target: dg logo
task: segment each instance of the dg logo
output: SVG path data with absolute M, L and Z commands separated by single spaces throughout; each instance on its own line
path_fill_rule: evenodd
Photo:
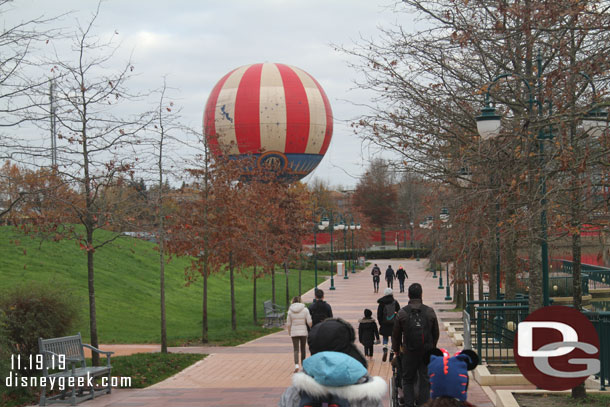
M 524 321 L 518 324 L 516 338 L 513 348 L 516 362 L 522 374 L 532 383 L 542 389 L 555 391 L 571 389 L 585 381 L 587 377 L 600 371 L 599 351 L 600 347 L 598 335 L 592 323 L 580 311 L 564 306 L 549 306 L 537 310 L 529 315 Z

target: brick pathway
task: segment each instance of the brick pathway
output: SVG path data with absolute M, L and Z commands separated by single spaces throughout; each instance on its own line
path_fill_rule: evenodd
M 103 407 L 172 406 L 176 407 L 199 406 L 237 406 L 264 407 L 276 405 L 281 394 L 290 383 L 294 366 L 292 358 L 292 344 L 285 330 L 233 348 L 199 348 L 187 350 L 203 352 L 214 352 L 210 356 L 168 379 L 146 389 L 138 390 L 116 390 L 109 396 L 105 396 L 83 403 L 88 407 Z M 370 308 L 376 316 L 377 300 L 382 294 L 374 294 L 369 269 L 349 275 L 349 279 L 335 278 L 336 291 L 329 291 L 329 280 L 319 285 L 326 293 L 326 299 L 332 306 L 334 315 L 346 319 L 357 328 L 357 320 L 362 317 L 364 308 Z M 423 269 L 427 261 L 417 262 L 413 260 L 377 260 L 378 264 L 383 271 L 390 263 L 396 270 L 401 263 L 410 277 L 406 284 L 418 281 L 424 287 L 423 302 L 435 308 L 440 321 L 459 317 L 458 313 L 442 311 L 454 307 L 444 301 L 445 290 L 438 290 L 438 280 Z M 375 346 L 375 358 L 369 367 L 370 374 L 382 376 L 388 381 L 391 374 L 390 364 L 381 362 L 382 346 Z M 493 406 L 487 395 L 475 381 L 471 379 L 469 389 L 469 401 L 479 407 L 489 407 Z M 116 345 L 115 350 L 126 352 L 137 350 L 147 351 L 156 350 L 155 345 Z M 454 352 L 458 350 L 450 340 L 445 331 L 441 330 L 439 346 Z M 395 297 L 403 307 L 408 301 L 407 293 L 398 293 L 398 282 L 395 286 Z M 304 295 L 305 302 L 313 300 L 313 291 Z M 184 348 L 172 348 L 171 351 L 185 351 Z M 385 288 L 385 282 L 381 282 L 380 292 Z

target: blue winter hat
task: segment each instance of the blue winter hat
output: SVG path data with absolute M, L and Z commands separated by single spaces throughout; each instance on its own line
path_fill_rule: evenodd
M 468 370 L 474 369 L 479 361 L 478 355 L 474 352 L 470 350 L 464 350 L 451 357 L 446 350 L 442 349 L 442 356 L 437 353 L 430 356 L 430 361 L 428 365 L 428 372 L 430 380 L 430 396 L 432 400 L 439 397 L 448 397 L 457 399 L 463 402 L 467 400 L 468 376 Z
M 324 351 L 315 354 L 303 361 L 303 368 L 306 373 L 314 378 L 319 383 L 326 386 L 343 386 L 355 384 L 361 378 L 367 374 L 367 369 L 362 364 L 352 357 L 342 352 Z

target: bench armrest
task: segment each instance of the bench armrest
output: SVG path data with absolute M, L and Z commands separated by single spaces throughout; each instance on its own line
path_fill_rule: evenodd
M 272 309 L 274 312 L 278 312 L 282 313 L 285 312 L 285 307 L 276 304 L 272 304 Z
M 83 344 L 83 348 L 84 347 L 88 348 L 97 353 L 106 355 L 107 359 L 107 366 L 109 367 L 111 366 L 110 361 L 110 356 L 116 352 L 108 351 L 103 351 L 91 345 L 87 344 Z
M 91 345 L 87 344 L 83 344 L 83 348 L 84 347 L 88 348 L 97 353 L 99 353 L 104 354 L 108 356 L 113 354 L 116 352 L 110 351 L 103 351 Z

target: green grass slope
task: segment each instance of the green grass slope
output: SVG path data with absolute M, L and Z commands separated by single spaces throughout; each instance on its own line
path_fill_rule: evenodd
M 155 244 L 133 238 L 123 237 L 97 250 L 95 256 L 95 282 L 99 343 L 159 343 L 160 337 L 159 263 Z M 89 336 L 88 301 L 86 255 L 76 242 L 67 240 L 56 242 L 35 240 L 10 227 L 0 227 L 0 291 L 28 281 L 41 281 L 47 284 L 58 285 L 74 293 L 80 299 L 81 319 L 75 331 L 80 331 L 87 341 Z M 230 319 L 230 290 L 228 273 L 220 273 L 210 277 L 208 298 L 209 338 L 212 342 L 233 343 L 246 340 L 262 331 L 252 324 L 252 279 L 236 272 L 236 302 L 238 331 L 232 333 Z M 168 340 L 173 344 L 200 339 L 202 318 L 202 279 L 189 286 L 185 286 L 184 269 L 190 262 L 183 258 L 175 258 L 166 265 L 166 303 Z M 261 302 L 271 298 L 271 277 L 257 280 L 257 304 L 259 319 L 264 316 Z M 276 272 L 276 301 L 283 305 L 285 300 L 285 285 L 284 272 Z M 298 285 L 298 272 L 292 269 L 289 276 L 290 297 L 297 295 Z M 313 271 L 302 271 L 302 287 L 304 292 L 313 286 Z M 109 232 L 97 231 L 96 235 L 98 239 L 111 236 Z

